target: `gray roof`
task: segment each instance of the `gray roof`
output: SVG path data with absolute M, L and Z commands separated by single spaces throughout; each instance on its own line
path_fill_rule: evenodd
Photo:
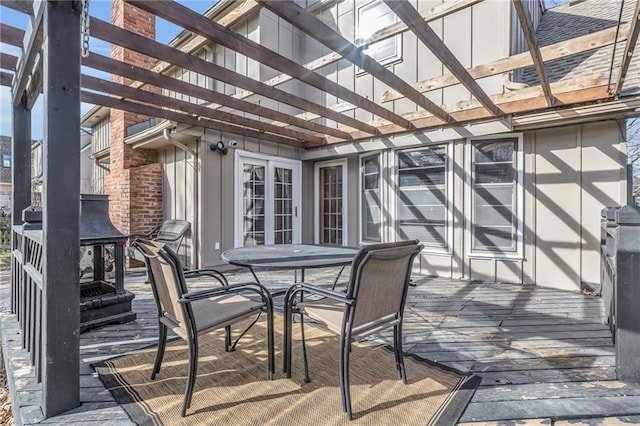
M 566 3 L 546 10 L 542 16 L 536 32 L 538 40 L 540 46 L 545 46 L 617 26 L 622 0 L 585 0 Z M 616 82 L 626 41 L 616 43 L 615 56 L 612 72 L 610 72 L 613 49 L 613 45 L 566 58 L 545 63 L 545 68 L 550 82 L 562 81 L 591 75 L 602 72 L 608 78 L 611 73 L 612 83 Z M 628 95 L 640 93 L 640 55 L 634 55 L 627 73 L 623 88 L 622 95 Z M 629 22 L 636 6 L 635 1 L 625 0 L 621 23 Z M 535 69 L 531 67 L 524 70 L 522 81 L 532 86 L 539 84 Z M 640 50 L 637 46 L 635 51 Z

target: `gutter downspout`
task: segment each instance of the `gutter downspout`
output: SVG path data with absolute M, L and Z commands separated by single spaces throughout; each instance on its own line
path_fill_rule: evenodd
M 176 139 L 171 136 L 170 131 L 174 129 L 164 129 L 163 132 L 163 137 L 169 142 L 180 149 L 184 151 L 188 152 L 194 156 L 195 157 L 197 157 L 197 153 L 192 149 Z
M 171 136 L 171 131 L 175 130 L 175 127 L 172 129 L 167 128 L 163 130 L 163 137 L 169 142 L 180 149 L 191 154 L 194 159 L 193 175 L 194 182 L 196 186 L 194 190 L 194 205 L 197 206 L 199 202 L 198 197 L 198 176 L 199 168 L 197 164 L 198 154 L 197 152 Z M 198 237 L 197 223 L 198 217 L 197 213 L 199 209 L 195 208 L 193 220 L 191 220 L 192 224 L 191 231 L 192 245 L 191 268 L 197 268 L 200 262 L 199 261 L 201 256 Z M 198 253 L 198 257 L 194 258 L 193 253 Z

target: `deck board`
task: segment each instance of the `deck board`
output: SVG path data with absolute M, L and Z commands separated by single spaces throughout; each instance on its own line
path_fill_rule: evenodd
M 521 424 L 583 424 L 588 425 L 627 421 L 640 423 L 640 385 L 622 383 L 615 380 L 615 351 L 608 326 L 603 324 L 604 308 L 601 298 L 537 286 L 517 286 L 499 283 L 467 282 L 435 278 L 413 277 L 418 286 L 410 288 L 405 312 L 404 351 L 476 374 L 483 379 L 460 421 L 471 426 L 502 424 L 511 421 Z M 71 413 L 49 420 L 74 424 L 128 424 L 126 414 L 114 402 L 90 366 L 91 362 L 126 353 L 155 344 L 157 337 L 157 316 L 149 285 L 142 283 L 144 276 L 127 276 L 126 287 L 137 295 L 132 304 L 139 318 L 128 324 L 106 326 L 81 334 L 81 397 L 83 405 Z M 263 272 L 258 274 L 264 285 L 282 288 L 282 281 L 294 277 L 276 272 Z M 331 284 L 335 271 L 315 271 L 307 273 L 307 281 Z M 33 403 L 39 398 L 37 387 L 26 378 L 20 392 Z M 230 273 L 231 282 L 252 280 L 248 273 Z M 379 343 L 390 343 L 392 334 L 386 333 L 373 341 Z M 15 329 L 8 329 L 9 336 L 15 335 L 6 343 L 16 345 Z M 17 358 L 16 365 L 24 365 L 25 359 Z M 205 287 L 207 282 L 199 282 L 196 287 Z M 281 306 L 281 301 L 276 299 L 276 306 Z M 26 412 L 31 405 L 22 407 Z

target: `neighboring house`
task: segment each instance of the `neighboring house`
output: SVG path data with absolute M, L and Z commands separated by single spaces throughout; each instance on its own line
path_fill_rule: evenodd
M 298 242 L 345 245 L 416 238 L 426 245 L 417 266 L 421 273 L 456 278 L 542 285 L 565 289 L 597 288 L 600 280 L 600 208 L 627 204 L 625 119 L 635 108 L 617 105 L 597 114 L 570 107 L 517 115 L 444 129 L 422 130 L 304 149 L 162 120 L 138 133 L 126 134 L 127 126 L 146 118 L 97 106 L 83 118 L 83 125 L 93 127 L 94 185 L 103 185 L 110 196 L 112 219 L 124 234 L 155 226 L 163 218 L 187 219 L 193 225 L 185 250 L 192 266 L 218 264 L 223 250 L 244 245 Z M 467 69 L 528 50 L 510 1 L 484 1 L 429 24 Z M 617 27 L 616 7 L 593 0 L 571 3 L 544 11 L 543 1 L 525 1 L 542 46 L 594 31 Z M 304 65 L 330 51 L 266 9 L 258 9 L 233 25 L 232 30 Z M 370 46 L 366 52 L 409 83 L 416 83 L 449 73 L 410 30 Z M 395 17 L 381 1 L 310 2 L 307 8 L 351 41 L 368 37 L 381 28 L 394 23 Z M 344 59 L 317 70 L 331 80 L 373 100 L 385 95 L 390 109 L 399 114 L 417 111 L 417 106 Z M 550 63 L 549 75 L 553 84 L 574 75 L 590 81 L 608 79 L 612 45 Z M 190 53 L 263 82 L 278 75 L 273 69 L 223 47 L 203 43 Z M 513 96 L 537 83 L 535 73 L 525 71 L 495 75 L 477 80 L 487 94 Z M 286 91 L 370 122 L 374 115 L 339 103 L 339 99 L 295 80 L 277 86 Z M 240 89 L 193 72 L 172 66 L 164 72 L 180 80 L 241 97 Z M 459 84 L 430 91 L 427 96 L 438 105 L 463 105 L 471 102 L 469 92 Z M 632 63 L 622 96 L 632 97 L 640 91 L 637 57 Z M 296 108 L 254 95 L 247 100 L 260 101 L 260 105 L 291 114 L 301 113 Z M 204 15 L 211 19 L 221 20 L 231 9 L 232 2 L 221 0 Z M 153 23 L 139 19 L 131 30 L 153 37 Z M 174 47 L 186 46 L 195 36 L 185 32 L 169 44 Z M 127 16 L 127 5 L 115 0 L 116 20 Z M 197 103 L 209 103 L 177 94 L 166 86 L 161 93 Z M 132 63 L 154 65 L 142 55 L 129 53 Z M 419 12 L 441 3 L 419 1 Z M 634 5 L 627 1 L 623 15 L 627 21 Z M 315 122 L 336 128 L 335 122 L 323 117 Z M 215 146 L 233 147 L 223 156 Z
M 12 186 L 12 140 L 10 136 L 0 136 L 0 154 L 2 158 L 2 162 L 0 172 L 0 211 L 7 213 L 10 213 Z

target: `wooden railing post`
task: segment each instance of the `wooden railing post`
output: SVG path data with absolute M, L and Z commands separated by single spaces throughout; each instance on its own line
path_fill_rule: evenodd
M 615 258 L 616 251 L 615 248 L 615 232 L 617 225 L 615 222 L 615 213 L 619 207 L 607 207 L 601 210 L 601 295 L 604 301 L 605 317 L 612 333 L 615 334 L 615 316 L 614 293 L 616 277 Z
M 616 317 L 616 360 L 617 376 L 619 380 L 640 383 L 640 309 L 638 303 L 640 299 L 640 207 L 626 206 L 616 210 L 615 214 L 616 230 L 616 241 L 615 245 L 616 255 L 615 263 L 616 267 L 615 309 Z

